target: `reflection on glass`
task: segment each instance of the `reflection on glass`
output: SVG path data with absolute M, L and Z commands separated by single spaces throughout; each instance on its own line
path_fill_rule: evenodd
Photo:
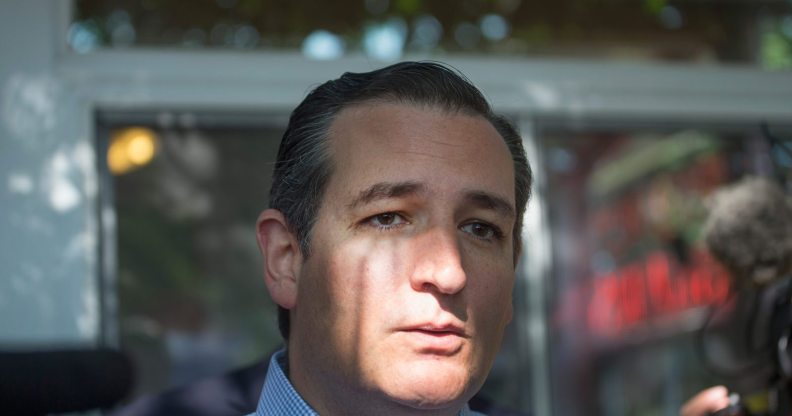
M 212 129 L 121 129 L 112 138 L 109 153 L 119 151 L 135 168 L 113 177 L 117 220 L 119 329 L 121 347 L 132 356 L 139 376 L 136 395 L 155 392 L 207 376 L 215 376 L 260 360 L 280 342 L 274 310 L 261 278 L 260 261 L 253 227 L 259 212 L 267 206 L 266 196 L 279 136 L 278 128 Z
M 79 53 L 86 53 L 98 47 L 101 43 L 98 26 L 89 21 L 83 22 L 75 22 L 70 25 L 67 36 L 69 44 L 73 50 Z
M 119 175 L 141 167 L 151 162 L 155 155 L 157 148 L 157 136 L 153 131 L 147 128 L 137 127 L 132 128 L 126 128 L 115 132 L 112 136 L 107 156 L 108 167 L 113 174 Z
M 478 45 L 481 35 L 479 27 L 469 22 L 462 22 L 455 27 L 454 34 L 454 38 L 459 46 L 465 49 L 474 49 Z
M 730 294 L 729 278 L 724 269 L 712 259 L 701 242 L 701 230 L 706 217 L 705 200 L 715 189 L 759 168 L 753 164 L 758 151 L 764 154 L 761 137 L 755 133 L 726 133 L 701 130 L 572 132 L 547 130 L 541 137 L 548 174 L 548 207 L 554 254 L 550 301 L 551 372 L 554 376 L 552 392 L 555 413 L 567 415 L 676 414 L 682 402 L 696 391 L 715 382 L 695 351 L 695 330 L 701 326 L 708 306 L 722 304 Z
M 495 14 L 490 14 L 483 16 L 480 23 L 481 31 L 485 38 L 491 41 L 498 41 L 504 39 L 508 35 L 509 29 L 508 23 L 501 15 Z
M 669 29 L 680 29 L 683 25 L 684 22 L 683 17 L 679 10 L 675 7 L 670 5 L 665 5 L 660 11 L 659 17 L 661 22 L 663 26 Z
M 416 49 L 421 50 L 427 49 L 430 50 L 438 44 L 443 34 L 443 28 L 441 23 L 433 16 L 424 14 L 417 17 L 413 22 L 412 44 Z
M 373 58 L 385 61 L 394 61 L 400 58 L 403 51 L 407 30 L 406 26 L 403 20 L 399 19 L 391 19 L 383 24 L 369 26 L 365 31 L 363 42 L 365 53 Z
M 152 46 L 169 47 L 212 47 L 245 49 L 309 51 L 316 59 L 334 59 L 346 53 L 363 53 L 374 59 L 391 60 L 408 53 L 480 53 L 504 55 L 576 56 L 647 60 L 671 60 L 693 62 L 744 62 L 760 64 L 769 68 L 789 68 L 787 59 L 792 56 L 789 18 L 792 14 L 792 2 L 775 2 L 768 8 L 766 2 L 736 2 L 725 7 L 699 2 L 637 1 L 633 2 L 600 2 L 588 0 L 569 0 L 558 2 L 526 2 L 519 0 L 439 0 L 342 0 L 330 2 L 267 2 L 263 0 L 220 0 L 212 2 L 136 1 L 105 2 L 97 0 L 77 0 L 69 44 L 77 53 L 86 53 L 98 47 Z M 318 33 L 331 33 L 335 38 L 318 50 L 304 45 Z M 393 30 L 393 21 L 400 21 L 402 26 Z
M 309 58 L 320 60 L 329 60 L 336 59 L 342 56 L 344 52 L 344 44 L 342 39 L 333 33 L 323 30 L 318 30 L 307 36 L 304 41 L 302 47 L 302 54 Z
M 110 36 L 110 40 L 113 46 L 128 46 L 134 43 L 136 36 L 136 31 L 130 20 L 129 13 L 124 10 L 119 9 L 112 12 L 109 16 L 106 23 Z

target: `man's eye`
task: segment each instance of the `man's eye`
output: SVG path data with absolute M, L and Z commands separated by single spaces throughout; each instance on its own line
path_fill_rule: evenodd
M 486 240 L 500 239 L 502 235 L 500 231 L 495 227 L 491 225 L 485 223 L 479 222 L 473 222 L 464 225 L 460 227 L 463 231 L 479 239 Z
M 366 221 L 373 226 L 382 229 L 388 229 L 399 226 L 407 222 L 401 215 L 391 212 L 374 215 Z

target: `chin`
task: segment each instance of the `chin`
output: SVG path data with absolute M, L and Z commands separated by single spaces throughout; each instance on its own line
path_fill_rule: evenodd
M 388 379 L 389 387 L 385 389 L 387 394 L 396 401 L 410 407 L 421 409 L 440 409 L 450 407 L 462 407 L 478 389 L 480 383 L 473 383 L 469 369 L 457 363 L 445 363 L 440 360 L 427 360 L 400 365 L 397 369 L 397 373 Z

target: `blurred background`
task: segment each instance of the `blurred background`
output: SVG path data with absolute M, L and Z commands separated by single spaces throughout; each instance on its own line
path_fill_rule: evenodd
M 732 292 L 726 272 L 709 256 L 700 239 L 709 193 L 750 173 L 792 183 L 792 159 L 782 148 L 792 146 L 792 0 L 567 0 L 551 2 L 516 0 L 343 0 L 326 2 L 249 0 L 52 0 L 44 1 L 0 0 L 0 350 L 9 351 L 110 347 L 123 351 L 131 359 L 136 381 L 121 403 L 258 362 L 280 344 L 274 309 L 263 284 L 254 233 L 256 215 L 266 207 L 272 164 L 290 111 L 311 88 L 346 71 L 368 71 L 404 59 L 445 61 L 469 75 L 496 107 L 519 124 L 537 180 L 527 222 L 515 296 L 516 314 L 483 394 L 502 405 L 537 415 L 676 415 L 681 404 L 695 392 L 718 381 L 697 353 L 696 338 L 711 306 L 725 303 Z

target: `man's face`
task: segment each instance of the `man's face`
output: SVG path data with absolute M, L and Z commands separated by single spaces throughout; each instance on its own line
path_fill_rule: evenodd
M 515 221 L 514 172 L 509 150 L 493 126 L 482 117 L 447 113 L 437 109 L 396 104 L 370 103 L 345 109 L 338 116 L 330 131 L 331 156 L 336 169 L 329 180 L 312 234 L 311 255 L 300 267 L 296 307 L 291 310 L 290 376 L 301 393 L 317 382 L 336 397 L 352 394 L 359 400 L 395 404 L 396 408 L 447 409 L 460 408 L 482 385 L 500 345 L 503 332 L 512 314 L 511 296 L 514 278 L 513 229 Z

